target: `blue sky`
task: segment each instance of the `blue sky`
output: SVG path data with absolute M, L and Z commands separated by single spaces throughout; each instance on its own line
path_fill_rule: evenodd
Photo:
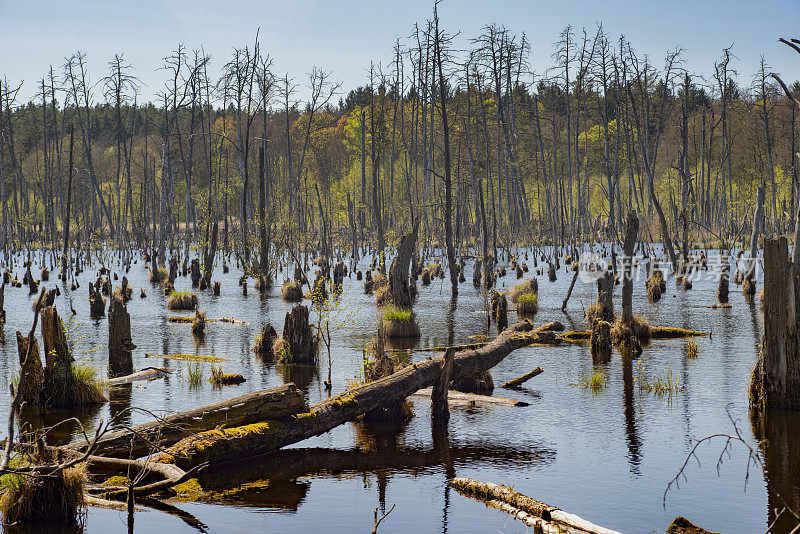
M 24 79 L 23 95 L 26 99 L 36 92 L 35 82 L 45 74 L 50 64 L 59 67 L 70 52 L 84 50 L 93 82 L 105 75 L 107 62 L 117 52 L 123 52 L 143 81 L 142 98 L 149 99 L 162 88 L 167 73 L 157 70 L 165 56 L 181 42 L 190 49 L 202 47 L 212 56 L 212 73 L 228 60 L 232 47 L 252 43 L 257 28 L 261 27 L 261 47 L 273 57 L 276 74 L 290 73 L 299 83 L 314 64 L 330 71 L 346 90 L 365 82 L 370 60 L 388 62 L 395 39 L 409 36 L 415 22 L 423 22 L 432 15 L 432 1 L 296 0 L 292 2 L 241 0 L 136 0 L 121 2 L 110 0 L 0 0 L 0 74 L 16 82 Z M 461 42 L 478 35 L 483 24 L 500 23 L 515 32 L 525 31 L 532 45 L 531 64 L 538 73 L 552 65 L 553 44 L 566 24 L 592 32 L 600 21 L 612 37 L 624 34 L 640 54 L 648 54 L 660 64 L 668 48 L 683 47 L 686 66 L 694 72 L 709 75 L 723 47 L 733 44 L 740 84 L 748 85 L 763 53 L 773 70 L 788 80 L 800 79 L 800 56 L 776 40 L 778 36 L 800 37 L 800 0 L 764 0 L 759 2 L 738 0 L 655 1 L 527 0 L 445 0 L 440 7 L 440 25 L 449 32 L 461 31 Z

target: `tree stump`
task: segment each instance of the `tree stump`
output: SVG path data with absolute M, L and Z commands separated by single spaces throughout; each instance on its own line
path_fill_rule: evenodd
M 719 283 L 718 282 L 717 299 L 720 304 L 727 304 L 729 301 L 729 288 L 730 266 L 727 255 L 726 253 L 721 259 L 721 269 Z
M 191 275 L 190 275 L 193 287 L 198 287 L 202 275 L 201 275 L 199 259 L 196 258 L 191 261 Z
M 286 349 L 282 355 L 282 362 L 287 363 L 312 364 L 316 363 L 317 354 L 316 345 L 309 320 L 309 311 L 307 307 L 303 305 L 297 305 L 291 311 L 286 314 L 283 332 L 282 341 Z
M 18 351 L 20 363 L 23 368 L 20 373 L 21 379 L 17 387 L 19 392 L 20 398 L 22 403 L 36 405 L 40 404 L 41 395 L 44 384 L 44 370 L 42 364 L 38 346 L 38 342 L 34 336 L 33 341 L 33 345 L 29 359 L 26 361 L 29 339 L 23 336 L 20 331 L 16 331 L 17 337 Z
M 274 328 L 269 322 L 262 329 L 258 337 L 257 337 L 253 352 L 264 360 L 270 361 L 274 359 L 275 355 L 273 351 L 273 343 L 277 337 L 277 333 Z
M 800 286 L 795 265 L 789 260 L 786 236 L 775 239 L 765 239 L 764 256 L 764 297 L 763 301 L 764 331 L 762 342 L 762 348 L 751 378 L 750 395 L 751 405 L 759 409 L 770 407 L 796 410 L 800 409 L 800 350 L 797 333 L 800 323 L 797 312 L 800 301 Z
M 389 291 L 391 296 L 392 302 L 395 306 L 407 308 L 411 306 L 412 301 L 409 284 L 409 270 L 412 256 L 416 245 L 418 230 L 418 220 L 412 231 L 401 238 L 397 253 L 390 266 L 388 275 Z
M 136 346 L 132 343 L 131 334 L 130 316 L 127 311 L 122 294 L 116 292 L 111 299 L 108 312 L 109 342 L 108 378 L 129 375 L 133 373 L 132 351 Z

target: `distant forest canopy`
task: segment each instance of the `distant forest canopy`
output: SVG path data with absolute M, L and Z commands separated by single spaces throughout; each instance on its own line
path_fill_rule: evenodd
M 44 71 L 34 101 L 17 102 L 20 85 L 4 77 L 0 91 L 0 178 L 2 202 L 2 242 L 58 244 L 67 219 L 79 244 L 101 237 L 156 239 L 155 227 L 200 244 L 207 242 L 212 221 L 218 222 L 224 242 L 249 256 L 248 245 L 258 243 L 261 227 L 275 241 L 310 243 L 365 240 L 383 246 L 419 220 L 424 236 L 443 244 L 451 205 L 456 247 L 478 242 L 483 234 L 491 244 L 619 239 L 627 212 L 633 209 L 645 216 L 642 238 L 659 241 L 665 228 L 675 237 L 688 221 L 689 233 L 701 240 L 721 231 L 732 235 L 751 223 L 762 185 L 764 230 L 778 233 L 793 228 L 798 195 L 798 109 L 785 91 L 800 99 L 800 82 L 783 89 L 763 58 L 758 73 L 738 73 L 733 49 L 722 50 L 709 78 L 684 69 L 682 50 L 674 49 L 658 60 L 639 54 L 627 40 L 607 35 L 601 25 L 593 32 L 565 27 L 554 46 L 552 67 L 544 74 L 529 71 L 530 46 L 525 36 L 494 25 L 485 27 L 466 50 L 454 50 L 447 36 L 430 22 L 416 27 L 407 43 L 396 42 L 394 55 L 369 66 L 363 85 L 348 91 L 334 82 L 332 74 L 318 68 L 296 78 L 273 72 L 269 55 L 256 43 L 234 49 L 217 78 L 211 75 L 210 56 L 179 46 L 163 59 L 164 86 L 155 102 L 139 102 L 136 70 L 119 54 L 90 76 L 88 59 L 81 51 Z M 72 179 L 69 195 L 70 127 L 74 129 Z M 453 181 L 445 187 L 445 165 Z

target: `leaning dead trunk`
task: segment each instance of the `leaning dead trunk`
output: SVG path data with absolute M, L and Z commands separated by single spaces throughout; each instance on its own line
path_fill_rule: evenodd
M 310 411 L 283 419 L 263 421 L 246 426 L 201 433 L 183 440 L 157 457 L 157 461 L 175 464 L 182 467 L 198 465 L 203 462 L 219 463 L 266 453 L 326 432 L 371 410 L 395 402 L 401 401 L 420 389 L 433 385 L 442 370 L 443 357 L 416 362 L 389 376 L 352 389 L 312 406 Z M 527 321 L 521 321 L 506 330 L 491 342 L 478 349 L 458 352 L 454 357 L 451 378 L 474 375 L 494 367 L 512 351 L 530 344 L 555 339 L 553 332 L 532 332 L 532 324 Z
M 155 445 L 162 447 L 169 447 L 196 432 L 245 425 L 266 419 L 276 419 L 307 411 L 308 407 L 303 394 L 292 382 L 283 385 L 249 393 L 230 399 L 166 416 L 160 419 L 103 435 L 97 442 L 97 455 L 138 458 L 150 453 Z M 85 440 L 69 444 L 66 448 L 84 452 L 88 444 Z

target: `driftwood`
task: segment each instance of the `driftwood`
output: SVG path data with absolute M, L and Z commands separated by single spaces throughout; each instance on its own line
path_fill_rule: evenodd
M 116 377 L 108 380 L 106 384 L 113 386 L 131 383 L 132 382 L 142 380 L 150 380 L 162 377 L 172 373 L 172 369 L 168 368 L 148 367 L 136 372 L 128 375 Z
M 136 426 L 130 429 L 115 431 L 102 436 L 97 443 L 97 453 L 109 456 L 122 456 L 140 457 L 149 453 L 155 444 L 161 447 L 169 447 L 195 432 L 249 424 L 264 419 L 284 417 L 306 411 L 307 407 L 303 394 L 292 382 L 281 386 L 253 392 L 223 401 L 167 416 L 163 418 Z M 82 451 L 88 444 L 84 441 L 69 444 L 67 448 Z
M 191 361 L 196 361 L 219 362 L 230 361 L 226 358 L 208 355 L 206 356 L 178 353 L 174 354 L 168 354 L 160 355 L 162 354 L 145 353 L 145 358 L 158 358 Z
M 538 367 L 533 370 L 521 376 L 507 382 L 500 387 L 507 389 L 515 389 L 520 387 L 523 383 L 532 378 L 542 373 L 543 371 L 541 367 Z
M 568 532 L 575 532 L 595 534 L 620 534 L 620 533 L 594 524 L 576 515 L 568 513 L 556 507 L 534 499 L 505 486 L 492 483 L 485 483 L 468 478 L 458 477 L 449 482 L 460 494 L 484 501 L 490 506 L 501 509 L 513 515 L 530 526 L 544 528 L 549 526 L 548 531 L 559 532 L 558 527 L 566 527 Z M 553 524 L 548 525 L 541 522 Z
M 352 389 L 316 404 L 307 412 L 278 420 L 266 420 L 246 426 L 205 432 L 186 438 L 157 457 L 157 461 L 175 464 L 185 469 L 206 461 L 213 463 L 233 460 L 266 453 L 326 432 L 367 412 L 394 402 L 399 402 L 421 389 L 433 385 L 441 370 L 443 359 L 437 358 L 414 363 L 391 375 Z M 458 352 L 454 358 L 451 378 L 478 374 L 495 366 L 514 350 L 547 338 L 555 338 L 554 333 L 532 333 L 533 325 L 528 321 L 521 321 L 507 329 L 490 343 L 480 349 Z
M 449 405 L 454 406 L 474 405 L 487 406 L 527 406 L 530 404 L 523 401 L 499 397 L 476 394 L 459 392 L 450 389 L 447 393 L 447 400 Z M 412 395 L 414 396 L 432 398 L 433 390 L 430 388 L 423 388 Z

